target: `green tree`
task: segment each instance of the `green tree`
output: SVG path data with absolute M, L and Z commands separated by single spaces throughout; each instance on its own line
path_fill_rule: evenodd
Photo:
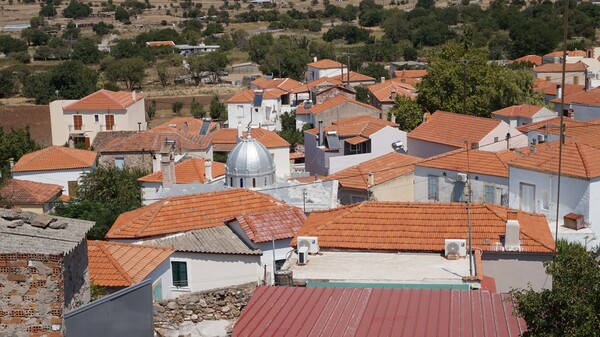
M 263 73 L 270 73 L 274 74 L 278 77 L 289 77 L 298 80 L 304 80 L 306 65 L 311 59 L 308 53 L 307 49 L 299 47 L 292 37 L 286 36 L 280 36 L 265 57 L 264 61 L 260 68 Z
M 89 5 L 81 3 L 76 0 L 72 0 L 69 4 L 63 11 L 63 15 L 67 18 L 71 18 L 76 19 L 83 18 L 88 16 L 92 13 L 92 9 Z
M 358 72 L 365 75 L 375 78 L 376 82 L 380 82 L 382 77 L 387 79 L 391 78 L 390 77 L 389 71 L 386 70 L 382 64 L 376 63 L 369 63 L 367 66 L 360 68 Z
M 225 54 L 218 52 L 211 52 L 205 55 L 197 55 L 189 58 L 190 70 L 197 86 L 203 77 L 208 77 L 211 83 L 218 83 L 220 80 L 220 74 L 226 66 L 228 62 Z
M 266 56 L 271 49 L 275 41 L 273 37 L 270 33 L 260 33 L 262 34 L 255 35 L 249 38 L 248 42 L 246 47 L 250 57 L 250 60 L 259 64 L 263 63 Z
M 361 42 L 369 42 L 371 39 L 370 32 L 369 30 L 345 23 L 329 29 L 323 36 L 323 40 L 329 42 L 334 40 L 341 39 L 345 40 L 349 44 L 353 44 Z
M 114 28 L 115 27 L 111 24 L 107 24 L 103 21 L 93 25 L 92 29 L 98 36 L 102 36 L 110 33 Z
M 110 81 L 117 82 L 123 82 L 127 88 L 127 89 L 132 90 L 137 87 L 140 87 L 142 82 L 146 75 L 145 70 L 147 66 L 146 62 L 140 58 L 129 58 L 127 59 L 119 59 L 108 62 L 104 70 L 104 74 Z
M 43 27 L 45 24 L 44 17 L 42 16 L 31 17 L 30 22 L 31 28 L 36 28 Z
M 199 119 L 204 117 L 206 113 L 204 110 L 203 106 L 198 102 L 194 98 L 191 103 L 190 110 L 191 113 L 194 118 Z
M 296 129 L 296 117 L 295 112 L 286 112 L 281 115 L 281 124 L 282 130 L 277 132 L 280 136 L 286 140 L 290 145 L 290 149 L 293 150 L 296 145 L 305 143 L 304 142 L 303 132 Z
M 50 36 L 39 29 L 35 28 L 26 28 L 21 31 L 21 36 L 25 41 L 26 39 L 27 43 L 35 46 L 44 45 L 48 42 Z
M 19 39 L 14 38 L 9 35 L 0 35 L 0 52 L 7 54 L 15 52 L 22 52 L 27 51 L 27 43 Z
M 73 48 L 72 58 L 80 61 L 86 64 L 95 64 L 99 63 L 101 58 L 102 58 L 102 54 L 99 50 L 96 43 L 92 40 L 88 38 L 80 38 L 75 44 Z
M 10 158 L 13 158 L 15 162 L 19 160 L 25 154 L 36 151 L 40 149 L 40 145 L 31 138 L 29 127 L 22 129 L 13 129 L 8 133 L 1 128 L 0 129 L 0 171 L 2 172 L 1 177 L 10 177 Z
M 356 100 L 367 104 L 371 104 L 370 97 L 370 92 L 367 88 L 359 86 L 357 86 L 356 88 L 355 86 L 356 94 Z
M 124 23 L 130 22 L 129 12 L 124 8 L 122 6 L 118 6 L 115 11 L 115 19 Z
M 219 95 L 214 94 L 211 100 L 209 108 L 209 114 L 212 119 L 219 119 L 224 121 L 227 120 L 227 109 L 224 103 L 221 102 L 218 96 Z
M 170 75 L 167 67 L 165 64 L 161 64 L 157 66 L 157 75 L 161 84 L 164 89 L 168 83 L 169 77 Z
M 127 167 L 120 169 L 110 166 L 99 166 L 93 173 L 84 175 L 81 179 L 77 194 L 72 201 L 56 206 L 55 213 L 60 216 L 94 221 L 97 223 L 88 234 L 88 239 L 103 239 L 106 233 L 120 214 L 137 208 L 141 207 L 141 193 L 140 184 L 137 179 L 149 173 L 145 170 Z
M 182 101 L 178 100 L 172 103 L 172 109 L 173 113 L 177 115 L 177 116 L 181 116 L 181 112 L 183 108 L 184 104 Z
M 54 17 L 58 14 L 57 13 L 56 8 L 52 4 L 49 4 L 42 6 L 39 12 L 39 15 L 43 17 L 49 17 L 47 18 Z
M 75 60 L 69 60 L 61 63 L 47 71 L 32 75 L 27 78 L 24 88 L 24 96 L 35 99 L 36 104 L 47 104 L 51 101 L 57 98 L 57 92 L 60 99 L 79 99 L 97 90 L 97 85 L 98 75 L 95 70 L 87 68 L 81 61 Z
M 6 98 L 11 96 L 15 93 L 16 89 L 16 82 L 12 70 L 8 69 L 2 69 L 0 72 L 0 98 Z
M 399 96 L 396 100 L 394 106 L 388 112 L 388 119 L 394 121 L 398 124 L 400 129 L 408 132 L 411 131 L 418 126 L 422 122 L 423 118 L 423 112 L 421 106 L 413 100 L 403 96 Z
M 515 301 L 517 314 L 523 317 L 527 324 L 527 331 L 524 336 L 542 336 L 557 337 L 561 336 L 580 337 L 589 337 L 600 336 L 600 270 L 593 254 L 588 251 L 580 243 L 570 243 L 560 240 L 557 244 L 558 252 L 555 259 L 544 262 L 546 273 L 552 277 L 552 290 L 547 289 L 537 292 L 530 288 L 511 291 Z

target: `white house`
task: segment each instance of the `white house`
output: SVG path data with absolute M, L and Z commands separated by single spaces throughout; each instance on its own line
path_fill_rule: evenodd
M 317 60 L 315 56 L 314 62 L 308 63 L 307 65 L 306 78 L 306 82 L 310 82 L 319 79 L 323 77 L 333 77 L 344 74 L 348 73 L 348 66 L 339 62 L 328 59 Z
M 463 202 L 467 200 L 469 185 L 471 189 L 471 201 L 489 203 L 508 206 L 508 194 L 509 176 L 507 162 L 520 156 L 513 151 L 508 150 L 497 152 L 492 152 L 476 150 L 460 149 L 429 158 L 415 164 L 414 175 L 414 201 L 447 202 Z
M 290 98 L 290 93 L 278 88 L 268 88 L 270 89 L 245 90 L 234 95 L 228 99 L 227 103 L 229 127 L 235 128 L 239 123 L 244 127 L 249 126 L 253 128 L 264 128 L 270 130 L 281 130 L 281 114 L 291 111 Z
M 306 101 L 296 107 L 295 111 L 296 115 L 296 126 L 298 130 L 302 130 L 305 124 L 309 124 L 316 127 L 319 121 L 323 121 L 323 125 L 329 125 L 339 120 L 353 118 L 353 117 L 370 116 L 376 118 L 383 119 L 382 111 L 373 106 L 354 100 L 341 93 L 336 96 L 328 99 L 318 104 L 311 101 Z
M 63 189 L 63 194 L 74 196 L 77 190 L 79 180 L 82 175 L 92 173 L 96 167 L 96 152 L 65 147 L 59 146 L 52 146 L 24 155 L 11 169 L 11 174 L 14 179 L 26 180 L 35 182 L 60 185 Z
M 362 116 L 353 118 L 338 120 L 333 125 L 323 126 L 305 131 L 304 145 L 305 149 L 305 170 L 309 171 L 311 175 L 329 175 L 349 167 L 394 151 L 403 149 L 406 142 L 406 132 L 398 129 L 396 124 L 369 116 Z
M 442 111 L 437 110 L 420 125 L 408 134 L 407 138 L 409 154 L 423 158 L 427 158 L 464 147 L 468 144 L 473 149 L 478 149 L 495 152 L 527 145 L 527 138 L 514 128 L 504 121 Z
M 588 121 L 600 118 L 600 88 L 596 88 L 596 89 L 581 91 L 564 96 L 564 104 L 563 108 L 566 116 L 570 116 L 576 120 L 583 121 Z M 554 111 L 560 111 L 561 103 L 561 98 L 556 98 L 551 101 L 554 105 Z
M 591 242 L 592 246 L 598 245 L 600 241 L 600 176 L 600 167 L 598 159 L 600 155 L 600 148 L 597 143 L 593 145 L 567 141 L 562 149 L 561 186 L 560 205 L 558 214 L 559 230 L 559 238 Z M 524 157 L 516 159 L 509 163 L 510 184 L 509 189 L 509 206 L 529 212 L 541 213 L 546 216 L 550 223 L 556 222 L 558 170 L 558 163 L 559 141 L 537 144 L 534 153 Z M 588 228 L 576 230 L 566 228 L 565 217 L 569 214 L 582 215 L 582 221 Z M 554 231 L 554 225 L 550 229 Z
M 169 258 L 174 251 L 171 247 L 164 247 L 130 244 L 106 241 L 94 241 L 88 240 L 88 267 L 90 275 L 90 281 L 97 286 L 108 288 L 108 292 L 113 292 L 148 279 L 152 281 L 153 297 L 155 301 L 172 298 L 172 276 Z
M 60 146 L 65 144 L 71 138 L 77 143 L 84 143 L 88 148 L 99 131 L 133 131 L 146 130 L 147 126 L 144 99 L 135 92 L 115 92 L 103 89 L 78 100 L 58 100 L 50 103 L 50 110 L 52 137 L 52 144 Z
M 515 105 L 492 112 L 493 118 L 506 122 L 512 128 L 516 128 L 521 126 L 547 120 L 556 117 L 557 113 L 544 107 L 527 104 L 523 105 Z

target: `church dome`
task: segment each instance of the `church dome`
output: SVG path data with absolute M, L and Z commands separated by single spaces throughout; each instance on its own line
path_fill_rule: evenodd
M 238 143 L 230 153 L 226 163 L 226 185 L 233 187 L 247 187 L 247 188 L 268 186 L 275 182 L 275 166 L 273 158 L 265 146 L 249 135 L 244 139 L 240 139 Z

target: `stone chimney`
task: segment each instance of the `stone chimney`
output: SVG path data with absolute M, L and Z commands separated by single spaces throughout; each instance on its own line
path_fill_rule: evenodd
M 137 95 L 135 90 L 134 89 L 131 93 L 132 100 L 135 102 L 137 98 Z
M 174 160 L 175 158 L 175 150 L 174 141 L 166 139 L 163 145 L 160 152 L 161 156 L 161 171 L 163 176 L 163 180 L 162 182 L 163 188 L 169 188 L 176 183 L 175 166 Z
M 184 122 L 183 127 L 183 133 L 186 134 L 187 134 L 189 129 L 188 122 Z
M 507 213 L 506 229 L 505 236 L 504 247 L 505 251 L 520 251 L 521 247 L 520 246 L 520 225 L 517 219 L 517 214 L 518 214 L 516 210 L 508 210 Z
M 429 121 L 431 117 L 431 113 L 429 112 L 425 112 L 423 115 L 423 123 L 425 123 Z
M 368 174 L 368 183 L 369 187 L 375 185 L 374 173 L 370 172 Z
M 323 129 L 323 121 L 321 120 L 319 121 L 318 122 L 318 126 L 319 132 L 318 137 L 318 146 L 322 146 L 323 142 L 323 136 L 324 138 Z
M 557 84 L 556 98 L 561 98 L 562 96 L 562 88 L 560 84 Z
M 397 95 L 397 94 L 396 90 L 392 90 L 391 93 L 391 100 L 395 102 Z
M 206 182 L 209 182 L 213 180 L 212 171 L 212 161 L 210 160 L 205 160 L 205 176 Z
M 9 158 L 9 163 L 11 171 L 12 170 L 14 166 L 15 162 L 14 163 L 14 158 Z

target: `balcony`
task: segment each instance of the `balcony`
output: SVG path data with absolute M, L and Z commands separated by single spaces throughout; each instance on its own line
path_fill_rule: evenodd
M 107 129 L 107 125 L 103 124 L 101 124 L 100 127 L 100 131 L 114 131 L 118 130 L 116 124 L 113 124 L 111 127 L 109 124 Z
M 81 124 L 83 125 L 69 125 L 69 132 L 74 133 L 82 133 L 86 131 L 85 125 Z

